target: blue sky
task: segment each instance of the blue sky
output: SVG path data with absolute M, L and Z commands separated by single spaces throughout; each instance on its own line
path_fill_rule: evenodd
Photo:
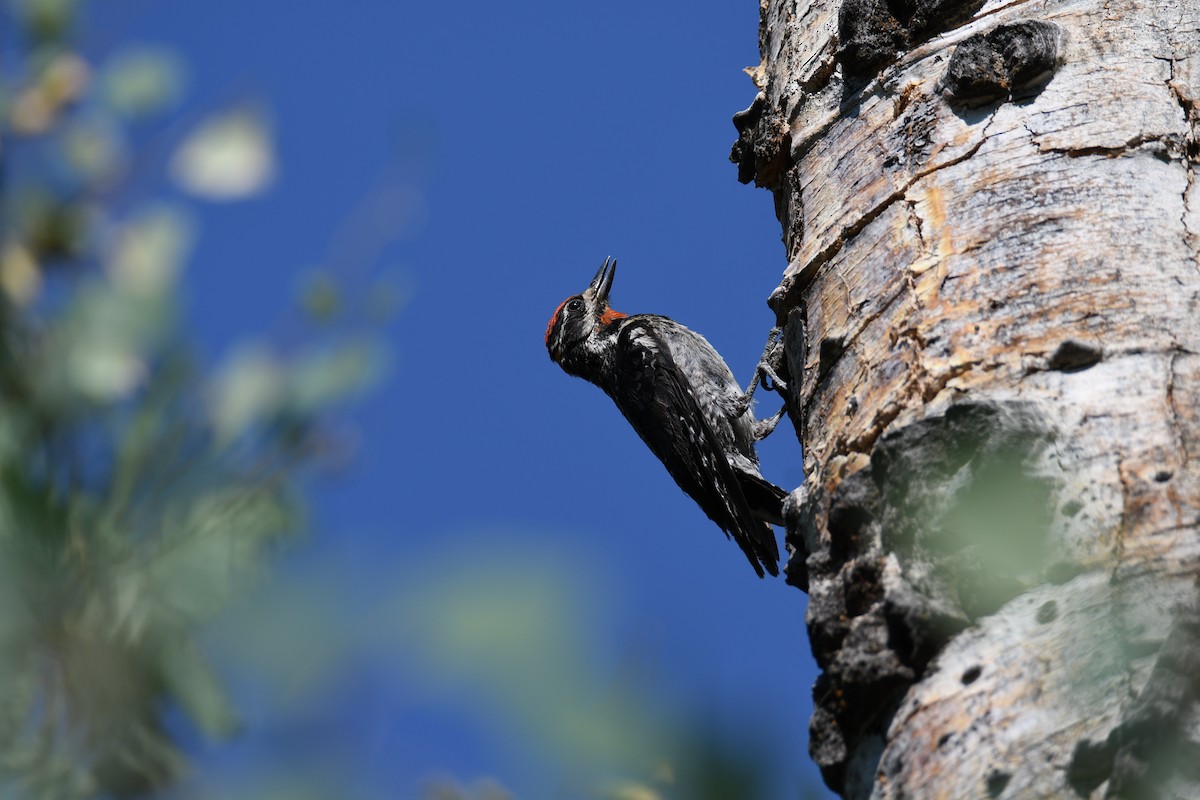
M 347 565 L 368 603 L 390 570 L 446 555 L 462 563 L 494 553 L 545 553 L 573 564 L 597 583 L 601 622 L 584 632 L 601 678 L 638 652 L 653 662 L 664 706 L 700 715 L 731 741 L 765 742 L 774 755 L 770 784 L 782 798 L 820 780 L 806 755 L 814 669 L 804 628 L 805 597 L 779 580 L 758 581 L 742 555 L 676 486 L 600 391 L 561 372 L 547 357 L 542 340 L 546 320 L 562 298 L 583 288 L 605 255 L 621 260 L 612 300 L 618 310 L 667 314 L 708 336 L 741 379 L 747 380 L 773 320 L 764 302 L 786 265 L 770 194 L 738 184 L 727 155 L 736 134 L 730 120 L 756 93 L 741 68 L 757 63 L 757 3 L 613 2 L 605 4 L 211 0 L 204 3 L 129 3 L 94 22 L 103 37 L 173 45 L 189 65 L 186 114 L 256 100 L 270 110 L 281 169 L 270 191 L 247 202 L 200 207 L 202 231 L 187 279 L 188 314 L 206 352 L 217 354 L 246 334 L 277 333 L 302 272 L 321 265 L 353 270 L 356 258 L 399 277 L 411 297 L 386 334 L 394 354 L 386 380 L 352 415 L 358 446 L 355 464 L 314 497 L 318 532 L 310 551 Z M 522 798 L 547 797 L 560 781 L 503 711 L 441 698 L 363 669 L 333 728 L 340 737 L 369 742 L 371 770 L 408 797 L 430 773 L 495 777 Z M 359 256 L 365 199 L 391 190 L 396 213 L 411 212 L 395 240 Z M 790 490 L 802 479 L 799 446 L 787 421 L 762 448 L 765 476 Z M 760 411 L 773 413 L 776 399 L 765 396 Z

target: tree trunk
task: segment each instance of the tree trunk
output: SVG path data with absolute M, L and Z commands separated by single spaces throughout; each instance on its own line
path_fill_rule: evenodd
M 751 107 L 735 117 L 740 177 L 773 191 L 790 264 L 770 303 L 784 328 L 789 411 L 803 444 L 807 483 L 789 499 L 789 581 L 810 593 L 807 624 L 822 674 L 815 687 L 810 749 L 830 786 L 847 798 L 1200 796 L 1200 535 L 1200 196 L 1194 184 L 1200 89 L 1200 8 L 1189 0 L 1083 0 L 1038 4 L 944 0 L 762 0 L 761 66 L 750 71 L 761 91 Z

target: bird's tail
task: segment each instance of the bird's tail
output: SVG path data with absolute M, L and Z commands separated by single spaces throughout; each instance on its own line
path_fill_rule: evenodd
M 773 577 L 778 575 L 779 550 L 772 524 L 783 525 L 782 504 L 786 494 L 783 490 L 755 474 L 736 470 L 739 486 L 754 519 L 748 530 L 743 531 L 743 550 L 761 577 L 760 563 Z
M 743 495 L 755 516 L 772 525 L 784 525 L 782 506 L 787 494 L 784 490 L 755 474 L 738 470 L 737 475 Z

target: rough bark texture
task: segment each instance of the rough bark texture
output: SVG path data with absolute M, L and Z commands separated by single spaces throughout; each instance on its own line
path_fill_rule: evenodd
M 811 750 L 831 787 L 849 798 L 1200 797 L 1200 290 L 1200 198 L 1194 178 L 1200 105 L 1200 6 L 1190 0 L 1078 0 L 1047 3 L 943 0 L 763 0 L 757 99 L 736 118 L 739 177 L 773 191 L 790 264 L 770 302 L 785 330 L 789 410 L 803 441 L 807 481 L 789 500 L 789 580 L 810 593 L 807 624 L 822 675 L 814 690 Z

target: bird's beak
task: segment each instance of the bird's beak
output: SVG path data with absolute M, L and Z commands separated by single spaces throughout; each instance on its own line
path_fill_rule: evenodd
M 599 305 L 607 305 L 609 294 L 615 274 L 616 260 L 609 256 L 603 263 L 588 287 Z

